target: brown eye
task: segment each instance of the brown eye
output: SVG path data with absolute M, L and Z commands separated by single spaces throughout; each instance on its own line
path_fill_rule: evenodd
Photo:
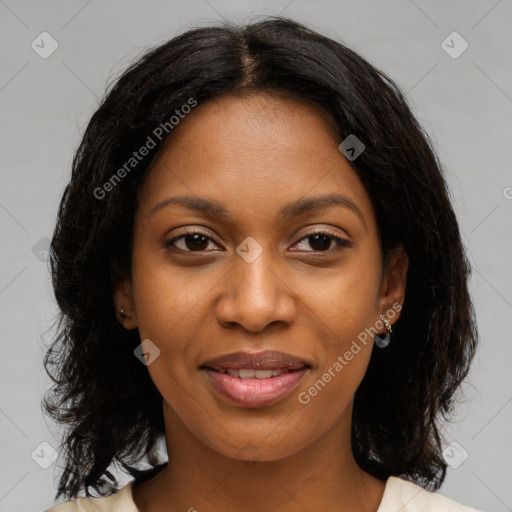
M 321 252 L 329 252 L 339 250 L 343 247 L 350 247 L 351 243 L 346 240 L 328 232 L 322 231 L 320 232 L 312 233 L 301 239 L 297 244 L 304 244 L 304 241 L 307 240 L 309 245 L 314 251 L 305 251 L 310 252 L 316 251 Z M 337 248 L 332 249 L 332 244 L 334 241 Z
M 335 240 L 328 235 L 324 234 L 316 234 L 308 237 L 307 238 L 309 241 L 311 247 L 315 250 L 323 251 L 325 250 L 329 250 L 332 242 Z
M 165 245 L 167 247 L 172 247 L 185 252 L 201 252 L 207 250 L 209 242 L 213 242 L 213 240 L 200 232 L 187 232 L 166 242 Z M 182 247 L 175 245 L 178 241 Z

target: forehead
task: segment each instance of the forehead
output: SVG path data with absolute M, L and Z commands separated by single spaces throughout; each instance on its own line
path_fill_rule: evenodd
M 248 151 L 254 150 L 259 151 L 263 145 L 271 158 L 277 156 L 284 150 L 291 149 L 295 154 L 300 150 L 314 149 L 311 143 L 298 149 L 297 144 L 300 140 L 309 139 L 313 134 L 315 144 L 323 143 L 338 146 L 340 141 L 335 122 L 321 106 L 282 95 L 272 95 L 264 93 L 256 93 L 239 97 L 228 95 L 200 104 L 180 121 L 167 139 L 164 149 L 174 153 L 177 149 L 187 150 L 197 147 L 196 137 L 200 139 L 203 152 L 207 152 L 212 156 L 219 156 L 219 148 L 230 149 L 224 153 L 223 158 L 236 151 L 242 153 L 242 146 Z M 260 153 L 260 158 L 266 156 Z
M 260 94 L 246 97 L 227 96 L 199 105 L 176 126 L 155 159 L 141 194 L 140 204 L 147 214 L 154 205 L 172 195 L 185 194 L 214 199 L 239 213 L 269 210 L 271 204 L 277 211 L 284 204 L 301 197 L 339 192 L 352 199 L 363 210 L 371 210 L 371 203 L 362 182 L 338 148 L 340 141 L 331 118 L 319 107 L 293 99 Z

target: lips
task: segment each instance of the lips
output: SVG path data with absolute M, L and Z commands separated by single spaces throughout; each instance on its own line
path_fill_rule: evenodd
M 267 351 L 258 353 L 238 352 L 221 356 L 207 361 L 200 367 L 214 391 L 225 400 L 234 405 L 251 408 L 269 406 L 289 395 L 307 373 L 311 366 L 304 361 L 296 357 L 276 351 Z

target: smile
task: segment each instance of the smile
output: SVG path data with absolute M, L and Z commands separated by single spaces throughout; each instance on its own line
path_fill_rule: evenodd
M 217 370 L 206 367 L 201 368 L 214 392 L 230 403 L 242 407 L 255 408 L 273 405 L 288 396 L 299 383 L 310 369 L 309 367 L 292 370 L 279 368 L 262 370 L 256 369 L 234 369 L 230 368 Z

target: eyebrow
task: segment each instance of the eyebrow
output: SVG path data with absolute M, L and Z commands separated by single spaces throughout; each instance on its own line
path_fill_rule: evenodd
M 339 206 L 348 208 L 352 211 L 359 217 L 367 231 L 368 231 L 364 217 L 361 211 L 355 203 L 348 197 L 332 193 L 310 198 L 302 198 L 286 205 L 278 212 L 278 220 L 285 220 L 318 210 L 331 206 Z M 189 196 L 172 196 L 157 204 L 151 211 L 149 215 L 152 215 L 161 209 L 169 205 L 176 204 L 198 212 L 207 216 L 214 217 L 226 221 L 231 220 L 231 216 L 228 210 L 220 203 L 214 200 L 199 197 Z

